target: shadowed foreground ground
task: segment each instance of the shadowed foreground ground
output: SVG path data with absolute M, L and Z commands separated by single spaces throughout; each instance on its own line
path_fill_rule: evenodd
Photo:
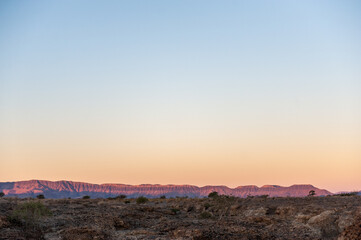
M 57 200 L 49 199 L 37 200 L 15 199 L 0 198 L 0 239 L 63 239 L 67 240 L 86 239 L 190 239 L 351 239 L 361 239 L 361 196 L 331 196 L 327 197 L 283 198 L 271 198 L 263 197 L 240 199 L 241 198 L 224 197 L 197 199 L 178 198 L 172 199 L 150 199 L 147 203 L 137 204 L 135 199 L 71 199 Z

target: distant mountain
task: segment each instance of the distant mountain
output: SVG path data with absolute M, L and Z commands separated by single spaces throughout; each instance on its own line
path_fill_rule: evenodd
M 253 185 L 247 186 L 241 186 L 234 188 L 230 188 L 226 186 L 209 186 L 199 187 L 191 185 L 170 185 L 148 184 L 136 185 L 114 184 L 94 184 L 79 182 L 63 181 L 30 180 L 28 181 L 6 182 L 0 182 L 0 192 L 4 192 L 6 196 L 33 197 L 40 194 L 44 194 L 46 198 L 77 198 L 88 195 L 94 198 L 100 198 L 113 197 L 122 194 L 132 197 L 144 196 L 152 198 L 164 195 L 168 197 L 184 196 L 193 197 L 205 197 L 211 192 L 215 191 L 222 195 L 231 195 L 239 197 L 255 196 L 260 195 L 268 195 L 271 197 L 302 197 L 307 196 L 310 190 L 314 190 L 317 196 L 331 195 L 332 193 L 326 190 L 317 188 L 311 185 L 293 185 L 288 187 L 284 187 L 275 185 L 267 185 L 259 187 Z

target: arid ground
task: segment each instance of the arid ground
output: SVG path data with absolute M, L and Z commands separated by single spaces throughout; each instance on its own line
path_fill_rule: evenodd
M 219 196 L 214 198 L 193 199 L 189 198 L 159 199 L 151 199 L 143 203 L 137 203 L 136 199 L 42 199 L 27 199 L 5 198 L 0 199 L 0 239 L 47 239 L 51 240 L 62 239 L 68 240 L 93 239 L 209 239 L 361 239 L 361 196 L 337 196 L 293 198 L 270 198 L 266 196 L 261 197 L 239 198 Z

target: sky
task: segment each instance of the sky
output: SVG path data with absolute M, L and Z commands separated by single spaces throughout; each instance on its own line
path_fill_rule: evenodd
M 93 183 L 226 185 L 230 187 L 273 184 L 287 186 L 294 184 L 309 184 L 335 192 L 361 190 L 361 1 L 342 1 L 265 1 L 159 1 L 82 1 L 13 1 L 0 1 L 0 181 L 11 181 L 35 179 L 83 181 Z

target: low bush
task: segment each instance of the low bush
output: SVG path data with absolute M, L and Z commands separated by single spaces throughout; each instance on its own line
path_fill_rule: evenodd
M 137 198 L 136 201 L 137 204 L 143 204 L 149 201 L 148 198 L 144 197 L 145 196 L 141 196 Z
M 82 199 L 90 199 L 90 196 L 86 195 L 87 196 L 83 196 Z
M 212 214 L 209 212 L 205 212 L 207 211 L 203 212 L 199 215 L 199 218 L 204 219 L 208 219 L 212 217 Z
M 42 194 L 40 194 L 35 197 L 38 199 L 45 199 L 45 196 Z
M 31 227 L 34 228 L 37 226 L 39 220 L 44 217 L 52 215 L 51 211 L 42 203 L 38 201 L 30 201 L 18 205 L 13 211 L 9 217 L 10 222 L 19 224 L 24 226 L 27 228 Z
M 180 209 L 174 208 L 172 208 L 171 211 L 174 215 L 178 214 L 180 211 Z
M 211 204 L 207 202 L 207 203 L 204 204 L 204 208 L 207 210 L 210 206 L 211 208 Z
M 217 198 L 219 196 L 218 193 L 219 192 L 214 192 L 216 191 L 209 193 L 208 198 Z

